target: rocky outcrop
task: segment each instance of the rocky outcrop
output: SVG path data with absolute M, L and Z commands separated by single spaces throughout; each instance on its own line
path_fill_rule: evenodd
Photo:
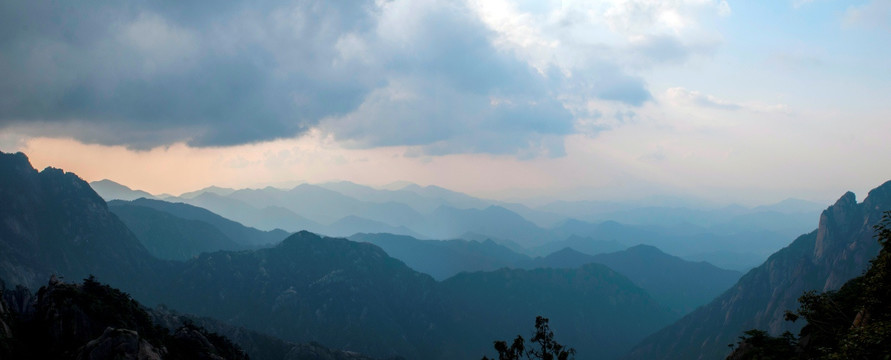
M 181 314 L 171 310 L 164 305 L 156 308 L 148 310 L 150 315 L 155 323 L 170 329 L 180 328 L 187 324 L 192 324 L 230 339 L 248 354 L 254 360 L 373 360 L 373 358 L 354 352 L 331 349 L 314 342 L 303 344 L 297 344 L 267 335 L 229 324 L 210 318 Z M 391 358 L 394 360 L 402 358 Z
M 865 200 L 858 204 L 853 193 L 848 192 L 821 214 L 818 228 L 811 233 L 801 236 L 785 248 L 770 256 L 764 264 L 748 272 L 729 290 L 707 305 L 702 307 L 670 326 L 648 337 L 628 355 L 628 359 L 709 359 L 722 358 L 728 354 L 728 344 L 734 343 L 743 331 L 754 328 L 765 329 L 776 335 L 788 330 L 796 333 L 803 324 L 783 321 L 785 310 L 797 309 L 797 300 L 804 291 L 813 290 L 824 291 L 837 289 L 847 281 L 862 274 L 871 259 L 877 255 L 880 247 L 875 240 L 873 227 L 881 220 L 883 211 L 891 209 L 891 182 L 887 182 L 870 192 Z
M 99 360 L 110 359 L 133 360 L 159 360 L 163 359 L 166 351 L 157 348 L 145 340 L 140 338 L 138 332 L 127 329 L 120 329 L 108 327 L 101 336 L 89 342 L 80 349 L 76 359 L 79 360 Z
M 246 355 L 228 339 L 190 324 L 181 325 L 172 335 L 166 328 L 156 326 L 144 308 L 127 294 L 88 278 L 83 284 L 64 283 L 54 278 L 29 300 L 17 302 L 29 305 L 22 308 L 22 312 L 11 310 L 5 299 L 0 307 L 0 315 L 10 315 L 15 318 L 16 323 L 9 326 L 4 337 L 0 335 L 0 358 L 71 359 L 85 360 L 116 359 L 150 360 L 157 359 L 247 359 Z M 4 290 L 3 299 L 20 298 L 30 295 L 25 288 L 20 287 L 11 294 Z

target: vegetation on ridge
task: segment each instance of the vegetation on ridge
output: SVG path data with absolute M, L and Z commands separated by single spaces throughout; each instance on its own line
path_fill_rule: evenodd
M 800 308 L 796 311 L 787 311 L 785 319 L 791 322 L 803 318 L 807 323 L 797 337 L 787 332 L 778 337 L 774 337 L 761 330 L 749 330 L 741 337 L 737 347 L 727 360 L 770 359 L 891 359 L 891 211 L 885 211 L 880 223 L 875 226 L 877 239 L 882 248 L 864 275 L 850 280 L 839 290 L 820 293 L 809 291 L 799 298 Z

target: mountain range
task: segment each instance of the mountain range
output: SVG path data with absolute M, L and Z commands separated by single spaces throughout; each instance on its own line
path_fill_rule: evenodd
M 526 328 L 530 314 L 551 316 L 556 324 L 569 324 L 560 333 L 570 339 L 586 339 L 576 345 L 580 351 L 618 356 L 648 333 L 666 324 L 674 315 L 621 274 L 601 265 L 588 265 L 574 269 L 516 270 L 472 273 L 439 282 L 393 258 L 375 245 L 316 235 L 303 231 L 291 235 L 272 247 L 249 250 L 204 252 L 185 261 L 160 260 L 150 254 L 139 240 L 86 183 L 73 174 L 51 168 L 37 173 L 23 154 L 0 154 L 0 203 L 4 204 L 0 229 L 0 278 L 9 284 L 22 284 L 35 289 L 54 273 L 69 279 L 85 278 L 93 274 L 98 279 L 131 294 L 137 300 L 151 306 L 165 304 L 171 309 L 215 318 L 293 342 L 311 342 L 381 357 L 398 355 L 410 358 L 441 359 L 477 357 L 491 349 L 491 340 L 508 337 Z M 475 299 L 481 299 L 473 309 L 467 305 Z M 492 314 L 483 322 L 481 314 Z
M 477 357 L 489 351 L 493 339 L 509 339 L 525 329 L 532 315 L 549 316 L 560 338 L 578 349 L 580 358 L 594 354 L 607 358 L 654 359 L 708 359 L 726 356 L 729 347 L 745 329 L 764 328 L 775 334 L 802 326 L 782 321 L 785 309 L 795 309 L 795 300 L 806 290 L 830 291 L 863 272 L 878 251 L 872 228 L 891 205 L 891 181 L 871 191 L 861 204 L 850 192 L 821 213 L 817 229 L 799 237 L 746 274 L 715 299 L 669 325 L 679 312 L 666 305 L 671 299 L 658 293 L 658 285 L 680 290 L 691 276 L 658 277 L 660 269 L 686 267 L 692 272 L 710 271 L 710 265 L 685 261 L 648 246 L 632 246 L 638 239 L 656 235 L 663 244 L 681 244 L 685 239 L 697 247 L 709 239 L 699 231 L 716 225 L 631 225 L 611 222 L 589 225 L 583 220 L 571 226 L 589 232 L 574 236 L 607 244 L 614 241 L 631 247 L 610 253 L 588 254 L 569 248 L 535 258 L 508 245 L 511 238 L 493 238 L 489 241 L 441 241 L 434 244 L 454 259 L 503 260 L 515 255 L 528 257 L 527 267 L 469 270 L 439 281 L 413 269 L 372 243 L 374 234 L 360 242 L 299 231 L 273 244 L 236 240 L 207 219 L 196 221 L 150 206 L 141 207 L 181 219 L 210 224 L 220 235 L 255 246 L 242 250 L 203 251 L 184 260 L 163 260 L 151 255 L 141 241 L 95 192 L 76 175 L 52 168 L 37 172 L 23 154 L 0 154 L 0 272 L 0 281 L 36 288 L 54 274 L 70 279 L 93 277 L 130 293 L 133 298 L 153 306 L 163 303 L 171 309 L 219 319 L 230 326 L 239 326 L 278 338 L 279 355 L 283 343 L 317 343 L 373 356 L 442 359 Z M 515 214 L 504 207 L 469 208 L 471 214 L 491 213 L 513 220 Z M 423 240 L 403 237 L 387 246 L 432 247 Z M 479 238 L 501 225 L 486 224 L 466 232 L 466 237 Z M 540 240 L 531 236 L 522 242 L 529 250 Z M 439 264 L 443 270 L 461 268 L 450 261 Z M 517 215 L 536 228 L 554 235 L 554 228 L 545 229 Z M 770 233 L 768 224 L 750 234 Z M 725 240 L 738 240 L 741 235 L 724 233 Z M 254 234 L 283 234 L 253 229 Z M 206 191 L 220 199 L 241 201 Z M 190 236 L 179 236 L 182 242 L 194 242 Z M 114 206 L 143 206 L 122 202 Z M 443 204 L 432 211 L 446 211 Z
M 389 189 L 379 189 L 348 182 L 335 182 L 315 185 L 303 184 L 290 189 L 229 189 L 212 187 L 163 199 L 172 202 L 182 202 L 207 209 L 225 217 L 262 230 L 282 229 L 291 232 L 306 230 L 331 236 L 347 236 L 357 233 L 391 233 L 425 239 L 490 239 L 531 256 L 541 256 L 568 246 L 589 254 L 619 250 L 640 243 L 652 245 L 687 259 L 710 262 L 725 268 L 749 270 L 794 237 L 811 230 L 822 206 L 815 203 L 791 199 L 776 204 L 751 208 L 736 206 L 713 209 L 700 209 L 577 202 L 554 202 L 533 208 L 520 204 L 486 200 L 437 187 L 405 184 Z M 92 184 L 108 201 L 120 197 L 133 198 L 147 194 L 139 190 L 122 191 L 123 185 L 104 180 Z M 589 237 L 600 245 L 583 246 L 576 240 Z M 568 242 L 563 246 L 554 244 L 560 241 Z
M 357 234 L 348 238 L 355 241 L 372 243 L 379 246 L 391 256 L 402 261 L 414 270 L 429 274 L 438 280 L 448 279 L 460 273 L 491 271 L 503 268 L 526 269 L 548 268 L 563 269 L 577 268 L 592 263 L 602 264 L 626 276 L 637 286 L 641 287 L 657 301 L 680 315 L 688 313 L 697 307 L 705 304 L 734 284 L 742 274 L 736 271 L 721 269 L 705 262 L 693 262 L 669 255 L 654 247 L 646 245 L 637 245 L 621 251 L 589 255 L 567 247 L 542 257 L 534 258 L 514 251 L 490 240 L 483 241 L 453 240 L 444 241 L 416 239 L 408 236 L 385 234 Z

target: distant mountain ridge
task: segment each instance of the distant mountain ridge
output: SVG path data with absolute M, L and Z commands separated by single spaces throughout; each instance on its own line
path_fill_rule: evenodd
M 198 220 L 190 220 L 177 217 L 165 212 L 148 207 L 123 203 L 119 200 L 115 200 L 116 204 L 110 204 L 109 208 L 120 220 L 124 222 L 150 254 L 160 259 L 175 260 L 187 260 L 203 252 L 222 250 L 241 250 L 249 246 L 234 241 L 212 225 Z
M 792 238 L 810 230 L 818 213 L 813 202 L 791 199 L 776 204 L 752 208 L 733 206 L 717 209 L 695 209 L 587 202 L 555 202 L 533 208 L 522 205 L 481 199 L 439 187 L 408 184 L 382 189 L 342 181 L 322 184 L 302 184 L 292 188 L 232 189 L 211 187 L 163 199 L 172 202 L 182 202 L 205 208 L 228 218 L 262 230 L 282 229 L 291 232 L 303 230 L 334 236 L 348 236 L 353 234 L 386 232 L 428 239 L 492 239 L 502 244 L 522 244 L 524 254 L 544 255 L 568 246 L 590 254 L 619 250 L 631 244 L 646 243 L 685 258 L 708 261 L 722 267 L 743 270 L 753 267 Z M 583 247 L 577 238 L 591 238 L 591 244 L 599 242 L 601 247 Z M 576 244 L 550 245 L 570 238 L 576 240 Z M 596 217 L 586 213 L 585 206 L 593 206 Z M 611 241 L 626 245 L 607 247 Z M 131 190 L 131 198 L 139 192 Z
M 755 328 L 765 329 L 776 335 L 785 330 L 796 330 L 802 325 L 783 321 L 783 311 L 797 308 L 797 298 L 806 290 L 824 291 L 837 289 L 846 281 L 861 274 L 880 248 L 874 240 L 873 228 L 881 219 L 882 212 L 891 208 L 891 180 L 870 191 L 864 202 L 857 204 L 854 193 L 848 192 L 821 214 L 818 229 L 799 237 L 788 246 L 774 254 L 762 265 L 748 272 L 729 290 L 707 305 L 697 310 L 670 326 L 648 337 L 628 355 L 628 359 L 706 359 L 721 358 L 729 353 L 727 345 L 734 343 L 742 331 Z
M 441 241 L 437 240 L 421 240 L 410 237 L 387 234 L 357 234 L 349 238 L 355 241 L 372 243 L 379 246 L 391 256 L 401 260 L 414 270 L 429 274 L 438 280 L 444 280 L 464 272 L 493 271 L 503 268 L 524 269 L 549 268 L 571 269 L 594 263 L 603 264 L 627 277 L 638 286 L 644 289 L 655 299 L 680 315 L 708 302 L 726 290 L 738 280 L 742 274 L 736 271 L 721 269 L 704 262 L 691 262 L 669 255 L 654 247 L 646 245 L 639 245 L 620 251 L 590 256 L 567 247 L 543 257 L 531 258 L 489 240 L 483 242 L 460 240 Z
M 107 201 L 114 200 L 123 200 L 128 201 L 142 198 L 155 199 L 155 196 L 145 191 L 139 190 L 134 190 L 126 186 L 107 179 L 96 181 L 90 183 L 91 188 L 100 196 Z
M 183 203 L 174 203 L 169 201 L 145 199 L 132 200 L 128 203 L 120 201 L 112 201 L 108 203 L 113 212 L 116 207 L 126 205 L 150 208 L 161 211 L 182 219 L 198 221 L 213 226 L 231 240 L 239 244 L 249 247 L 265 246 L 276 243 L 287 237 L 289 233 L 280 229 L 262 231 L 228 219 L 202 208 Z
M 75 175 L 52 169 L 37 174 L 24 155 L 0 155 L 0 210 L 4 220 L 0 225 L 0 278 L 14 284 L 61 271 L 67 278 L 96 275 L 98 279 L 112 283 L 150 305 L 164 303 L 176 309 L 204 316 L 214 316 L 235 324 L 295 341 L 317 341 L 322 344 L 379 356 L 404 355 L 410 358 L 444 359 L 476 357 L 490 348 L 492 339 L 510 336 L 493 330 L 512 328 L 511 324 L 530 321 L 504 309 L 523 309 L 556 312 L 587 304 L 604 304 L 577 310 L 576 326 L 562 330 L 568 337 L 590 327 L 605 327 L 623 336 L 622 342 L 607 341 L 599 336 L 590 339 L 603 353 L 620 354 L 638 339 L 666 322 L 672 316 L 652 300 L 645 292 L 619 274 L 600 266 L 538 272 L 534 271 L 502 272 L 467 277 L 467 285 L 444 285 L 390 257 L 377 246 L 300 232 L 288 237 L 272 248 L 204 253 L 185 262 L 162 261 L 153 257 L 90 187 Z M 493 323 L 482 323 L 475 317 L 458 316 L 465 311 L 465 300 L 479 296 L 497 300 L 473 311 L 502 313 Z M 509 289 L 486 286 L 486 279 L 498 278 L 511 273 L 512 285 Z M 604 325 L 600 319 L 611 319 L 609 313 L 630 314 L 620 322 Z M 479 334 L 471 345 L 463 336 L 468 328 Z M 609 302 L 610 298 L 627 299 L 620 304 Z

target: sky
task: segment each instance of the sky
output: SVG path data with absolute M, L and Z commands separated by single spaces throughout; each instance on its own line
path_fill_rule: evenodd
M 265 1 L 206 1 L 60 2 L 36 0 L 0 2 L 0 152 L 24 151 L 37 168 L 52 166 L 74 172 L 89 182 L 106 178 L 148 192 L 176 194 L 212 185 L 243 188 L 346 180 L 377 187 L 399 181 L 441 186 L 486 198 L 520 201 L 694 198 L 716 204 L 760 205 L 792 197 L 830 203 L 850 189 L 862 200 L 866 192 L 891 178 L 891 46 L 891 0 L 842 1 L 826 0 L 756 1 L 686 0 L 536 1 L 483 0 Z

